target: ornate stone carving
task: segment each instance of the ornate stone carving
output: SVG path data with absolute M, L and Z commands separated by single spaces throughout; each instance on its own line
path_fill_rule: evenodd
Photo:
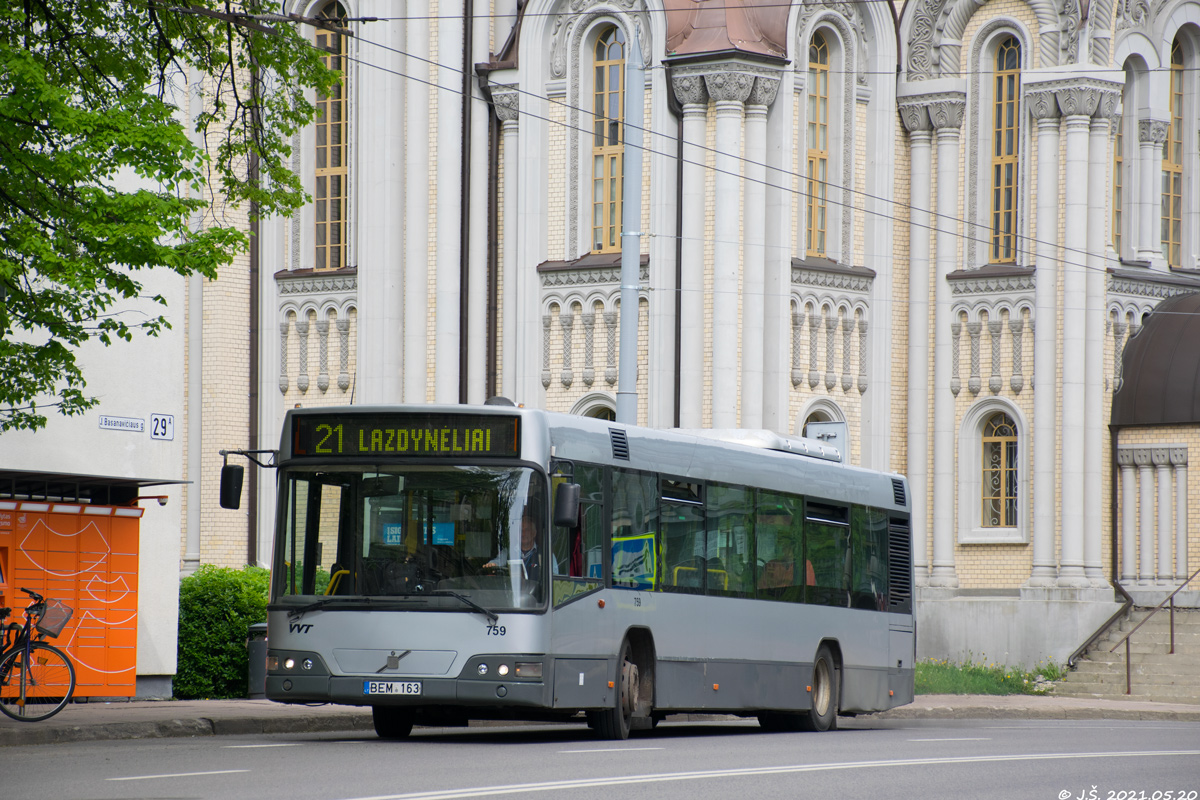
M 550 344 L 551 314 L 544 314 L 542 318 L 543 328 L 543 349 L 541 379 L 543 387 L 548 389 L 551 381 L 549 365 L 550 361 Z
M 1118 33 L 1131 28 L 1146 28 L 1149 21 L 1150 13 L 1150 0 L 1118 0 L 1116 11 L 1116 29 Z
M 289 320 L 285 318 L 279 325 L 280 339 L 280 365 L 279 386 L 281 394 L 286 394 L 289 387 L 289 379 L 287 367 L 288 361 L 288 341 L 290 326 Z
M 1015 320 L 1010 319 L 1009 326 L 1012 342 L 1012 356 L 1013 368 L 1010 380 L 1010 387 L 1014 393 L 1019 394 L 1024 387 L 1022 356 L 1022 344 L 1024 324 L 1023 318 L 1019 316 Z
M 498 118 L 501 122 L 509 122 L 518 120 L 519 108 L 519 95 L 518 86 L 514 84 L 505 85 L 492 87 L 491 92 L 492 101 Z
M 819 377 L 817 361 L 818 361 L 818 334 L 820 321 L 818 313 L 814 312 L 809 318 L 809 368 L 808 381 L 810 389 L 815 389 L 819 382 Z
M 340 318 L 335 322 L 339 338 L 340 357 L 337 384 L 340 390 L 344 392 L 348 389 L 350 381 L 348 372 L 349 352 L 349 332 L 350 326 L 349 319 Z
M 960 371 L 960 347 L 961 323 L 956 319 L 951 325 L 952 338 L 951 359 L 952 374 L 950 388 L 953 395 L 957 396 L 961 390 Z
M 1055 90 L 1048 88 L 1034 88 L 1026 87 L 1024 98 L 1025 105 L 1034 119 L 1040 120 L 1045 119 L 1055 119 L 1059 117 L 1059 110 Z
M 1055 95 L 1060 109 L 1064 117 L 1077 116 L 1092 116 L 1099 104 L 1099 93 L 1094 87 L 1083 85 L 1072 85 L 1056 88 Z
M 296 387 L 305 394 L 310 385 L 308 357 L 308 337 L 310 325 L 307 317 L 297 318 L 295 326 L 299 337 L 299 374 Z
M 1134 466 L 1134 454 L 1132 449 L 1125 447 L 1118 448 L 1117 459 L 1118 465 L 1122 467 L 1131 468 Z
M 777 95 L 780 83 L 780 79 L 763 76 L 756 76 L 749 96 L 746 101 L 746 105 L 768 106 L 772 105 Z
M 1139 142 L 1152 142 L 1157 145 L 1163 144 L 1166 140 L 1167 134 L 1169 127 L 1169 122 L 1164 120 L 1150 119 L 1138 119 L 1138 138 Z
M 816 2 L 807 2 L 801 5 L 795 29 L 802 34 L 807 31 L 811 17 L 820 12 L 832 12 L 839 17 L 834 19 L 844 38 L 852 33 L 854 38 L 850 41 L 855 57 L 865 45 L 866 37 L 865 22 L 856 2 L 838 2 L 838 0 L 816 0 Z M 852 64 L 852 71 L 857 74 L 857 83 L 864 85 L 867 81 L 867 73 L 857 68 L 857 64 Z M 807 67 L 803 59 L 796 59 L 796 71 L 805 71 Z M 807 48 L 807 41 L 798 48 L 798 52 L 805 52 Z
M 585 343 L 585 361 L 583 373 L 583 381 L 586 386 L 591 387 L 594 381 L 594 340 L 595 314 L 590 312 L 581 314 L 581 321 L 584 327 Z
M 753 89 L 755 78 L 753 74 L 737 71 L 721 71 L 705 74 L 704 78 L 709 95 L 716 102 L 745 102 Z
M 968 389 L 973 394 L 978 394 L 981 388 L 980 365 L 980 342 L 982 327 L 982 322 L 967 322 L 967 327 L 970 343 L 970 364 L 971 372 L 968 382 Z
M 701 74 L 685 74 L 673 74 L 672 86 L 677 98 L 682 105 L 700 105 L 707 104 L 709 98 L 705 82 Z
M 319 357 L 317 386 L 321 392 L 326 392 L 329 386 L 328 359 L 328 342 L 329 324 L 328 320 L 319 320 L 316 324 L 319 346 Z
M 965 97 L 959 96 L 954 98 L 944 97 L 931 102 L 928 108 L 930 118 L 935 129 L 961 128 L 963 121 L 965 109 Z
M 1000 373 L 1000 350 L 1003 325 L 1001 319 L 989 320 L 988 327 L 991 347 L 992 369 L 989 381 L 989 390 L 994 394 L 998 394 L 1002 387 L 1002 381 Z
M 801 359 L 801 346 L 802 332 L 805 316 L 803 311 L 797 311 L 792 313 L 792 359 L 791 378 L 793 387 L 799 387 L 803 381 L 804 375 L 800 367 Z
M 928 113 L 927 102 L 919 98 L 914 99 L 910 98 L 899 101 L 899 110 L 903 124 L 909 133 L 920 131 L 930 131 L 933 126 Z
M 610 385 L 616 384 L 618 372 L 616 361 L 617 353 L 616 336 L 618 320 L 618 314 L 614 312 L 605 312 L 604 319 L 607 330 L 607 362 L 605 380 Z
M 842 322 L 843 334 L 843 349 L 841 387 L 844 392 L 849 392 L 853 386 L 853 381 L 851 373 L 852 335 L 855 325 L 855 319 L 847 313 Z
M 825 366 L 825 386 L 827 390 L 832 390 L 836 384 L 836 376 L 834 372 L 836 340 L 835 338 L 838 320 L 835 310 L 826 308 L 825 314 L 826 361 Z
M 572 332 L 574 320 L 574 313 L 563 309 L 560 315 L 559 319 L 562 330 L 563 356 L 563 367 L 560 378 L 564 387 L 570 387 L 573 381 L 572 360 Z
M 860 394 L 865 393 L 867 386 L 867 348 L 868 344 L 867 329 L 867 320 L 859 318 L 858 322 L 859 336 L 859 367 L 857 388 Z
M 1172 466 L 1179 467 L 1187 465 L 1187 446 L 1170 447 L 1169 459 Z
M 1117 319 L 1112 326 L 1114 341 L 1114 357 L 1112 391 L 1117 392 L 1123 384 L 1123 353 L 1125 342 L 1125 333 L 1128 326 L 1123 320 Z

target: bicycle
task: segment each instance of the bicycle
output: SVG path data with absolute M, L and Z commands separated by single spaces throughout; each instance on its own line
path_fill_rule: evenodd
M 76 684 L 75 667 L 64 652 L 41 640 L 59 636 L 74 611 L 59 600 L 47 600 L 32 590 L 20 588 L 33 599 L 25 610 L 25 624 L 10 623 L 3 627 L 4 646 L 0 656 L 0 711 L 18 721 L 38 721 L 47 719 L 62 710 L 72 698 Z M 0 608 L 0 625 L 12 614 L 12 608 Z

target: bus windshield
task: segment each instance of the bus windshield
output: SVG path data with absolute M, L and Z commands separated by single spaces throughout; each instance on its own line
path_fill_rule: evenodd
M 387 466 L 341 467 L 334 469 L 290 468 L 281 473 L 280 516 L 272 579 L 272 601 L 292 606 L 361 607 L 363 603 L 420 610 L 499 611 L 543 608 L 548 575 L 545 512 L 547 506 L 544 476 L 528 468 L 461 466 Z

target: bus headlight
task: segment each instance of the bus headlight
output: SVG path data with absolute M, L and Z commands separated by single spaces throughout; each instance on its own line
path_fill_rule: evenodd
M 507 676 L 509 672 L 509 668 L 507 664 L 501 664 L 498 668 L 498 674 L 503 677 L 503 676 Z
M 515 677 L 522 678 L 533 678 L 542 679 L 542 662 L 517 662 L 515 666 Z
M 296 663 L 294 658 L 287 658 L 284 662 L 284 669 L 289 671 L 294 669 Z
M 477 668 L 478 674 L 482 676 L 486 675 L 488 671 L 488 666 L 484 663 L 480 663 Z

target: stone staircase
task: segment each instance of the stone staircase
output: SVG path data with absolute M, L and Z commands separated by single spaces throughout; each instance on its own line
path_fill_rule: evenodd
M 1126 695 L 1125 643 L 1110 653 L 1110 649 L 1149 614 L 1149 609 L 1135 609 L 1129 616 L 1116 625 L 1078 660 L 1075 669 L 1053 688 L 1053 695 L 1087 698 L 1122 699 L 1200 705 L 1200 609 L 1175 610 L 1175 653 L 1170 655 L 1170 615 L 1168 609 L 1160 610 L 1130 638 L 1130 654 L 1132 694 Z

